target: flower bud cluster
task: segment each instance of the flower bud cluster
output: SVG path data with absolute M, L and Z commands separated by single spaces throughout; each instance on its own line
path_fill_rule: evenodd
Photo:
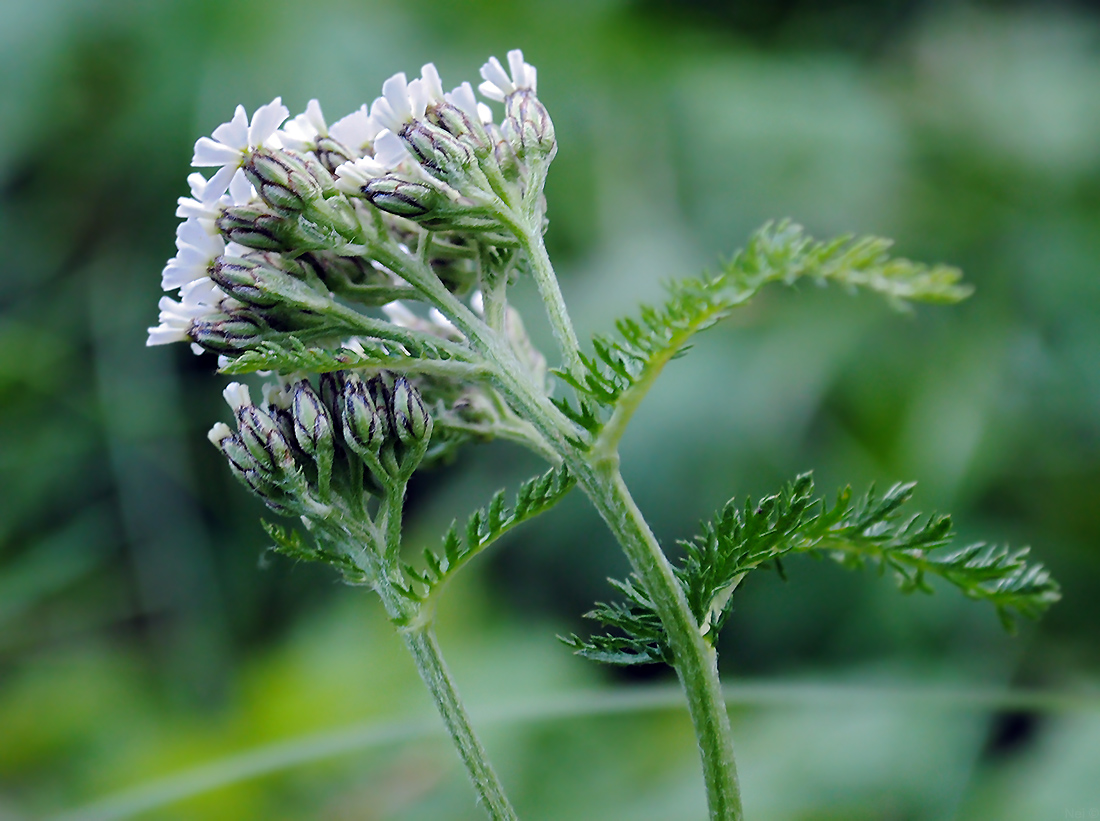
M 318 390 L 305 378 L 265 386 L 263 402 L 254 405 L 247 387 L 233 382 L 223 392 L 236 418 L 236 432 L 220 421 L 208 432 L 209 439 L 225 456 L 233 473 L 275 511 L 311 517 L 325 516 L 341 501 L 357 510 L 362 506 L 362 492 L 383 494 L 402 487 L 425 456 L 433 431 L 433 421 L 417 388 L 406 379 L 383 374 L 365 379 L 353 370 L 322 374 Z

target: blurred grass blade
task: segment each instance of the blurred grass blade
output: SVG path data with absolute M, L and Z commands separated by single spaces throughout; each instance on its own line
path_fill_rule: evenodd
M 263 746 L 237 755 L 226 757 L 128 789 L 82 807 L 53 817 L 52 821 L 118 821 L 234 784 L 338 756 L 387 745 L 443 735 L 443 729 L 435 715 L 427 718 L 362 725 L 343 730 L 313 734 Z M 1041 712 L 1100 712 L 1100 694 L 1073 694 L 1048 691 L 926 686 L 864 687 L 827 683 L 768 683 L 725 686 L 726 701 L 732 706 L 780 706 L 826 704 L 863 705 L 874 699 L 911 706 L 929 706 L 947 709 L 1036 711 Z M 540 722 L 563 718 L 684 709 L 683 696 L 679 686 L 655 686 L 605 691 L 582 691 L 470 711 L 477 724 Z

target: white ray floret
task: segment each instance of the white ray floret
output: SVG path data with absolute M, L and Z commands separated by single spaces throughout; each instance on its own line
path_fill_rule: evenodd
M 330 130 L 326 122 L 318 100 L 312 98 L 308 103 L 305 111 L 285 123 L 277 135 L 283 146 L 299 152 L 310 150 L 319 138 L 329 136 Z
M 219 312 L 224 308 L 240 304 L 230 298 L 211 280 L 205 277 L 188 283 L 181 289 L 179 302 L 167 296 L 161 298 L 158 304 L 160 311 L 158 319 L 159 325 L 148 329 L 147 346 L 152 346 L 190 340 L 188 333 L 193 322 L 205 316 Z
M 289 115 L 289 111 L 277 96 L 272 102 L 257 109 L 250 122 L 243 106 L 238 105 L 232 119 L 213 130 L 212 137 L 202 137 L 196 142 L 192 163 L 194 167 L 220 167 L 207 184 L 203 198 L 205 202 L 215 201 L 226 191 L 234 174 L 244 163 L 249 152 L 261 147 L 280 148 L 275 132 Z
M 210 234 L 198 218 L 191 218 L 180 224 L 177 230 L 177 254 L 166 265 L 162 272 L 162 287 L 165 291 L 184 287 L 195 281 L 206 277 L 215 260 L 225 252 L 226 243 L 219 234 Z
M 198 219 L 209 233 L 215 233 L 216 229 L 214 223 L 227 205 L 243 205 L 255 198 L 256 194 L 252 185 L 241 169 L 237 169 L 228 186 L 228 193 L 212 201 L 206 201 L 207 179 L 198 172 L 191 173 L 187 179 L 191 192 L 191 197 L 179 197 L 176 216 L 185 219 Z
M 381 128 L 370 116 L 367 106 L 363 104 L 360 108 L 332 124 L 329 130 L 331 137 L 350 149 L 360 154 L 364 154 L 372 151 L 373 142 Z
M 521 50 L 517 49 L 508 52 L 507 57 L 511 73 L 510 77 L 496 57 L 490 57 L 489 61 L 482 66 L 480 72 L 485 81 L 478 86 L 481 94 L 487 98 L 501 103 L 509 96 L 520 90 L 537 91 L 537 72 L 535 67 L 525 62 Z

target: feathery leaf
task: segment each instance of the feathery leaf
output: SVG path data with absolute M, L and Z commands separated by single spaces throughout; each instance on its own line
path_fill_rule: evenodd
M 602 406 L 622 418 L 609 426 L 617 438 L 631 415 L 666 363 L 684 353 L 691 336 L 714 325 L 772 281 L 790 284 L 801 278 L 865 288 L 884 295 L 899 308 L 909 301 L 952 303 L 967 297 L 972 289 L 959 283 L 961 272 L 948 266 L 929 266 L 889 256 L 890 241 L 874 237 L 855 239 L 844 237 L 823 243 L 806 236 L 801 227 L 789 222 L 765 225 L 753 235 L 747 246 L 733 257 L 718 274 L 671 282 L 667 301 L 659 307 L 642 306 L 639 319 L 625 318 L 616 322 L 617 335 L 597 335 L 593 340 L 593 356 L 581 355 L 584 372 L 578 375 L 557 370 L 556 375 L 579 392 L 583 400 L 578 410 L 566 400 L 555 400 L 562 412 L 593 434 L 606 424 L 593 406 Z
M 1006 628 L 1012 630 L 1014 614 L 1035 618 L 1060 597 L 1059 585 L 1042 565 L 1026 563 L 1028 548 L 1016 549 L 979 543 L 952 550 L 945 549 L 953 537 L 949 516 L 905 514 L 901 511 L 913 494 L 914 483 L 896 484 L 880 496 L 873 487 L 853 502 L 850 487 L 840 492 L 833 506 L 813 497 L 814 487 L 811 474 L 802 474 L 775 495 L 741 505 L 731 499 L 693 540 L 681 542 L 686 554 L 676 573 L 701 633 L 713 639 L 729 615 L 732 595 L 747 573 L 760 567 L 778 566 L 780 559 L 795 552 L 829 557 L 850 568 L 874 567 L 894 570 L 901 591 L 932 592 L 926 577 L 938 576 L 961 590 L 968 597 L 993 603 Z M 636 577 L 611 583 L 626 597 L 625 603 L 599 604 L 586 616 L 617 632 L 583 639 L 574 635 L 563 640 L 580 655 L 605 663 L 632 664 L 671 660 L 671 653 L 651 602 Z
M 517 491 L 514 505 L 509 509 L 503 489 L 494 494 L 487 508 L 476 509 L 469 517 L 461 536 L 457 523 L 453 522 L 442 540 L 442 550 L 438 553 L 426 548 L 424 567 L 419 569 L 406 565 L 406 574 L 413 584 L 404 588 L 419 601 L 427 602 L 460 568 L 510 530 L 550 509 L 565 497 L 575 484 L 575 478 L 562 466 L 523 482 Z

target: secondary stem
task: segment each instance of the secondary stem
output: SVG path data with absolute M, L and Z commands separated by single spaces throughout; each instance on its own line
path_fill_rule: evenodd
M 525 225 L 516 226 L 517 235 L 531 263 L 533 275 L 541 297 L 545 305 L 549 321 L 563 358 L 563 362 L 569 372 L 579 378 L 584 371 L 580 356 L 580 345 L 570 318 L 553 268 L 544 244 L 541 232 L 536 230 L 527 230 Z

